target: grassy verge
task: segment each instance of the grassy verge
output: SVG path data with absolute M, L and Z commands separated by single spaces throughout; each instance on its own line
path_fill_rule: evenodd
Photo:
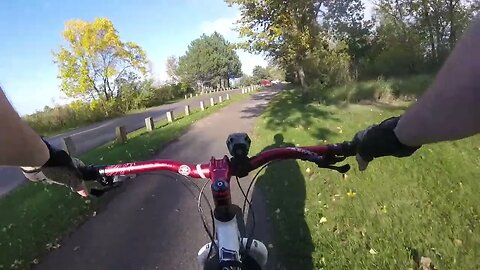
M 354 103 L 364 100 L 371 100 L 387 102 L 398 101 L 410 101 L 421 95 L 432 82 L 433 76 L 429 75 L 419 75 L 401 79 L 386 79 L 380 78 L 375 80 L 360 82 L 356 82 L 349 84 L 328 89 L 311 89 L 312 94 L 314 99 L 321 101 L 325 104 L 335 104 L 347 102 Z
M 480 187 L 478 167 L 480 160 L 480 139 L 478 136 L 465 140 L 422 147 L 413 157 L 403 159 L 387 158 L 374 161 L 366 172 L 359 173 L 353 158 L 347 160 L 354 168 L 345 175 L 320 169 L 309 163 L 292 161 L 282 161 L 270 166 L 258 180 L 256 188 L 260 188 L 266 195 L 267 203 L 275 234 L 275 247 L 282 264 L 287 269 L 418 269 L 418 262 L 422 256 L 430 258 L 438 269 L 480 269 L 479 253 L 480 247 L 480 198 L 478 194 Z M 277 97 L 258 121 L 255 130 L 253 151 L 284 145 L 310 145 L 339 142 L 352 139 L 355 132 L 391 116 L 400 114 L 403 109 L 393 106 L 357 105 L 334 106 L 319 103 L 299 104 L 298 92 L 288 91 Z
M 38 263 L 39 257 L 46 252 L 59 247 L 60 237 L 70 232 L 79 224 L 91 215 L 103 200 L 93 199 L 85 200 L 62 187 L 56 186 L 47 186 L 40 184 L 29 183 L 22 186 L 4 198 L 0 199 L 0 269 L 22 269 L 29 268 L 31 264 Z M 189 116 L 180 119 L 171 124 L 159 123 L 153 132 L 147 132 L 143 129 L 129 134 L 129 141 L 123 145 L 107 144 L 91 151 L 80 157 L 85 163 L 104 164 L 145 159 L 187 130 L 193 123 L 217 111 L 231 103 L 245 98 L 249 95 L 235 95 L 229 100 L 203 111 L 195 111 Z

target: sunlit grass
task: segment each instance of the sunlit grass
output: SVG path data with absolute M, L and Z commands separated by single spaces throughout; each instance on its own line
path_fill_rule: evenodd
M 288 269 L 417 269 L 418 258 L 429 257 L 438 269 L 480 269 L 479 251 L 480 247 L 480 186 L 478 165 L 480 161 L 480 139 L 478 136 L 460 141 L 424 146 L 412 157 L 403 159 L 385 158 L 373 162 L 366 172 L 359 172 L 353 158 L 346 160 L 354 167 L 345 175 L 317 168 L 313 163 L 286 161 L 271 166 L 258 181 L 258 186 L 265 192 L 271 220 L 274 224 L 275 240 L 274 245 L 282 264 Z M 393 115 L 401 114 L 402 110 L 394 107 L 358 105 L 328 106 L 317 103 L 300 104 L 296 92 L 287 92 L 278 97 L 258 121 L 253 140 L 253 152 L 275 144 L 273 138 L 275 134 L 283 134 L 285 145 L 315 145 L 350 140 L 356 132 Z

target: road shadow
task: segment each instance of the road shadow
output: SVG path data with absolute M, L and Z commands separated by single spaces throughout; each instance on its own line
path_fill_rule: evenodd
M 305 180 L 298 164 L 295 160 L 282 160 L 271 164 L 267 166 L 263 175 L 259 177 L 254 185 L 251 199 L 254 206 L 263 204 L 266 205 L 265 209 L 261 209 L 255 208 L 256 222 L 255 235 L 274 235 L 273 239 L 263 239 L 273 244 L 273 250 L 271 245 L 269 251 L 273 256 L 269 256 L 272 261 L 280 260 L 281 265 L 269 265 L 268 269 L 313 269 L 312 254 L 314 248 L 310 232 L 305 220 L 304 213 L 306 194 L 306 189 Z M 270 145 L 264 148 L 263 151 L 270 149 L 281 147 L 295 147 L 293 143 L 285 142 L 282 134 L 278 133 L 273 138 L 274 142 Z M 247 232 L 251 227 L 253 222 L 251 214 L 247 220 Z M 267 222 L 258 221 L 266 219 Z
M 268 107 L 268 102 L 263 102 L 265 103 L 256 104 L 252 106 L 247 106 L 242 110 L 242 114 L 241 118 L 246 119 L 252 118 L 256 118 L 262 114 Z M 278 93 L 276 92 L 264 92 L 252 96 L 250 99 L 253 100 L 270 100 Z

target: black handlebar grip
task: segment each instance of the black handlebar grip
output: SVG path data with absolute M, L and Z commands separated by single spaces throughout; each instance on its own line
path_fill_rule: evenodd
M 78 167 L 78 171 L 80 172 L 82 180 L 87 181 L 96 181 L 102 178 L 99 172 L 99 169 L 102 167 L 92 166 L 94 165 L 90 165 L 86 166 Z
M 332 153 L 338 156 L 342 156 L 346 157 L 351 156 L 355 156 L 357 152 L 357 143 L 353 141 L 345 141 L 345 142 L 337 144 L 330 145 Z

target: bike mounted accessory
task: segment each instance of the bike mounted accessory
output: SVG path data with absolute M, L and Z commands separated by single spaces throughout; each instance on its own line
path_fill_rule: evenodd
M 244 133 L 234 133 L 229 135 L 226 142 L 230 155 L 235 158 L 247 158 L 251 143 L 251 139 L 249 138 L 248 134 Z

